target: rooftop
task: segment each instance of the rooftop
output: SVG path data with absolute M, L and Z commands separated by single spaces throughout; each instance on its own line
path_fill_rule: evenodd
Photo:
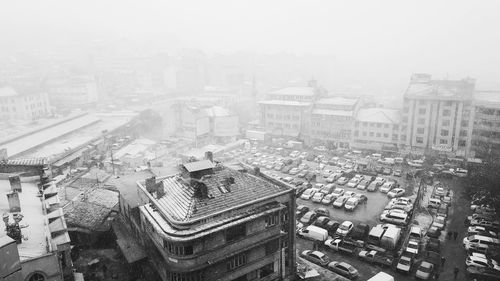
M 353 116 L 353 111 L 343 110 L 339 110 L 321 109 L 314 109 L 312 112 L 312 114 L 324 115 L 335 116 Z
M 468 78 L 460 80 L 431 80 L 429 75 L 428 79 L 419 80 L 415 80 L 410 83 L 408 88 L 405 93 L 405 96 L 412 97 L 422 98 L 445 99 L 456 99 L 460 100 L 465 99 L 471 99 L 472 97 L 475 85 L 474 80 Z
M 213 117 L 225 117 L 234 115 L 227 109 L 223 107 L 217 106 L 211 106 L 213 107 L 204 108 L 203 110 L 206 116 Z
M 278 185 L 257 176 L 244 172 L 237 171 L 223 166 L 216 168 L 215 173 L 202 178 L 201 182 L 206 185 L 208 194 L 207 198 L 203 198 L 195 197 L 195 192 L 194 187 L 178 175 L 167 177 L 161 181 L 164 187 L 165 195 L 160 198 L 156 198 L 155 203 L 161 212 L 177 221 L 182 221 L 186 222 L 198 219 L 251 202 L 251 201 L 280 193 L 289 190 L 287 187 Z M 227 180 L 233 178 L 235 183 L 227 184 Z
M 201 161 L 192 162 L 188 163 L 185 163 L 184 166 L 188 172 L 193 172 L 202 170 L 209 169 L 213 168 L 214 166 L 212 162 L 208 160 L 203 160 Z
M 331 105 L 350 106 L 354 106 L 358 101 L 359 100 L 354 98 L 334 97 L 326 97 L 328 98 L 324 98 L 317 100 L 317 104 L 327 105 Z
M 4 88 L 0 88 L 0 97 L 9 97 L 18 96 L 19 94 L 13 88 L 9 87 L 2 87 Z
M 22 188 L 22 192 L 18 193 L 21 207 L 21 213 L 24 217 L 20 223 L 22 227 L 21 231 L 24 238 L 21 244 L 17 244 L 18 249 L 21 260 L 29 259 L 43 255 L 47 253 L 47 238 L 45 234 L 44 214 L 42 207 L 41 197 L 38 197 L 38 188 L 35 183 L 27 182 L 21 183 Z M 13 222 L 12 214 L 9 210 L 9 205 L 5 194 L 11 191 L 9 180 L 0 180 L 0 213 L 8 213 L 10 216 L 10 222 Z M 2 222 L 0 237 L 6 236 L 5 230 Z
M 400 111 L 395 109 L 375 108 L 367 108 L 359 110 L 356 119 L 357 121 L 361 122 L 380 123 L 399 124 L 401 118 Z
M 474 96 L 475 98 L 475 104 L 479 106 L 481 106 L 500 109 L 500 91 L 476 91 Z
M 282 89 L 270 92 L 269 95 L 280 95 L 299 96 L 314 96 L 314 88 L 312 87 L 287 87 Z
M 275 100 L 267 100 L 263 101 L 259 101 L 259 104 L 271 105 L 275 105 L 292 106 L 309 106 L 312 104 L 309 102 L 303 102 L 293 101 Z
M 130 206 L 139 206 L 141 202 L 139 198 L 139 195 L 137 186 L 137 182 L 146 179 L 144 178 L 149 178 L 154 175 L 153 173 L 148 170 L 141 170 L 143 171 L 136 172 L 118 177 L 119 178 L 111 177 L 105 184 L 106 186 L 110 186 L 117 189 L 121 195 Z

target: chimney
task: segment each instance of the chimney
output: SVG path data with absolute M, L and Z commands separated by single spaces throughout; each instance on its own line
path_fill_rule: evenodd
M 210 151 L 206 151 L 205 154 L 205 159 L 208 160 L 213 163 L 213 153 Z
M 208 198 L 208 187 L 202 182 L 198 182 L 200 181 L 193 180 L 191 183 L 194 188 L 194 196 L 197 198 L 203 199 Z
M 9 176 L 9 180 L 12 192 L 13 191 L 18 192 L 22 192 L 21 181 L 19 176 L 17 175 L 13 176 Z
M 21 210 L 19 195 L 17 192 L 13 191 L 12 191 L 8 193 L 7 194 L 8 201 L 10 212 L 20 212 Z
M 160 182 L 155 185 L 157 185 L 156 198 L 158 199 L 162 198 L 165 194 L 164 186 L 162 182 Z
M 147 178 L 145 184 L 146 184 L 146 188 L 149 193 L 152 193 L 156 191 L 157 190 L 156 181 L 156 177 L 154 176 L 150 177 L 152 178 Z

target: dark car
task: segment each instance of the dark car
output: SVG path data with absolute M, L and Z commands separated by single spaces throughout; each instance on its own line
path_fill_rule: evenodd
M 441 234 L 441 230 L 435 226 L 431 226 L 427 231 L 426 235 L 429 237 L 434 238 L 439 238 Z
M 300 217 L 309 211 L 309 207 L 308 207 L 304 205 L 298 205 L 296 211 L 296 217 L 298 218 Z
M 486 281 L 495 280 L 495 281 L 500 280 L 500 271 L 499 271 L 495 269 L 486 267 L 482 267 L 468 266 L 466 270 L 467 276 L 470 278 L 474 278 L 478 280 L 482 280 Z
M 355 226 L 350 234 L 350 237 L 353 239 L 358 240 L 362 240 L 364 241 L 368 235 L 370 229 L 369 225 L 362 223 L 356 225 Z
M 340 223 L 338 221 L 330 220 L 324 227 L 328 232 L 330 236 L 334 236 L 336 232 L 336 231 L 340 225 Z
M 320 216 L 327 216 L 328 218 L 329 214 L 329 210 L 325 208 L 321 207 L 319 208 L 318 208 L 314 211 Z
M 436 238 L 432 238 L 431 236 L 427 242 L 426 246 L 426 250 L 440 253 L 440 240 Z
M 317 218 L 313 225 L 323 228 L 324 228 L 324 227 L 331 219 L 329 217 L 325 216 L 321 216 Z
M 312 211 L 308 211 L 301 217 L 300 222 L 302 222 L 304 224 L 310 224 L 314 222 L 318 215 L 314 212 Z
M 355 197 L 358 199 L 358 204 L 366 204 L 368 200 L 367 196 L 363 194 L 359 194 L 359 193 L 354 196 Z

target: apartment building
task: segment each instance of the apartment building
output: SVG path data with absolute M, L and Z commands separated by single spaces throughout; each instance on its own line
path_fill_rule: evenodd
M 474 103 L 472 140 L 470 150 L 470 156 L 472 157 L 498 161 L 500 158 L 500 91 L 476 91 L 475 96 Z
M 173 281 L 230 280 L 292 280 L 295 273 L 295 206 L 294 191 L 288 186 L 246 166 L 232 166 L 215 165 L 209 160 L 181 164 L 179 174 L 157 179 L 153 177 L 137 183 L 137 190 L 130 200 L 120 198 L 122 214 L 132 227 L 135 234 L 148 253 L 149 260 L 163 280 Z M 207 159 L 211 159 L 211 154 L 207 152 Z
M 416 153 L 435 152 L 456 156 L 465 156 L 470 145 L 473 121 L 473 97 L 475 85 L 475 81 L 469 78 L 458 80 L 433 80 L 429 74 L 414 74 L 404 95 L 402 114 L 400 143 L 402 148 L 408 152 Z
M 355 121 L 353 136 L 351 147 L 357 149 L 370 149 L 380 151 L 397 151 L 398 147 L 400 120 L 401 122 L 400 110 L 395 109 L 375 108 L 364 108 L 359 110 L 356 116 Z
M 300 138 L 308 124 L 309 114 L 314 101 L 317 95 L 313 87 L 288 87 L 275 91 L 271 92 L 267 95 L 267 99 L 259 102 L 260 112 L 260 123 L 266 132 L 273 135 Z
M 305 139 L 307 144 L 316 145 L 326 145 L 330 147 L 334 147 L 349 148 L 349 145 L 352 140 L 353 127 L 356 114 L 362 104 L 360 99 L 337 97 L 320 98 L 315 102 L 313 107 L 309 116 L 310 120 L 309 125 L 306 129 Z
M 0 88 L 0 120 L 33 120 L 51 115 L 51 109 L 48 97 L 46 93 L 37 91 L 38 92 L 26 91 L 19 92 L 18 90 L 11 87 Z

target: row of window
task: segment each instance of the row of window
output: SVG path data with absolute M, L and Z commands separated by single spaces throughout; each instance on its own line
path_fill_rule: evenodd
M 301 118 L 297 115 L 285 115 L 268 113 L 267 115 L 266 113 L 266 117 L 272 119 L 283 120 L 281 119 L 288 120 L 294 120 L 296 121 L 300 119 Z
M 382 133 L 384 134 L 377 132 L 378 133 L 373 132 L 369 132 L 363 131 L 362 134 L 362 136 L 366 137 L 367 136 L 381 138 L 381 137 L 385 138 L 389 138 L 389 134 L 387 133 Z M 397 134 L 392 134 L 392 139 L 397 140 Z M 358 137 L 359 135 L 359 131 L 355 131 L 354 134 L 355 137 Z
M 299 125 L 298 124 L 280 123 L 268 122 L 267 125 L 268 127 L 285 128 L 289 128 L 298 129 L 299 127 Z

